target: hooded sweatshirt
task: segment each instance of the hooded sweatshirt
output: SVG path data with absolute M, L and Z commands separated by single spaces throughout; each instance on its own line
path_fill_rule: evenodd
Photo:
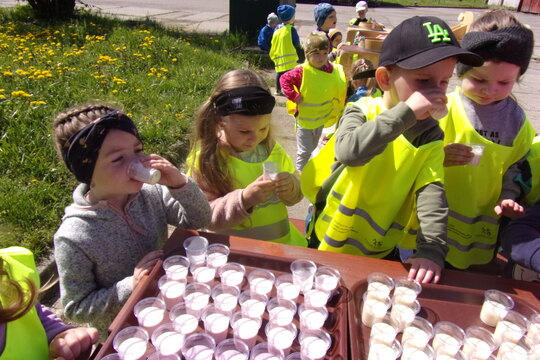
M 89 191 L 88 184 L 80 184 L 73 193 L 73 203 L 66 208 L 62 223 L 54 236 L 55 254 L 60 280 L 61 297 L 66 317 L 80 323 L 89 323 L 98 328 L 102 336 L 106 336 L 107 328 L 132 292 L 132 276 L 136 265 L 147 253 L 161 248 L 168 238 L 168 224 L 185 228 L 196 229 L 206 226 L 211 220 L 211 211 L 206 197 L 191 178 L 188 183 L 178 190 L 169 190 L 166 186 L 145 184 L 137 194 L 131 196 L 122 212 L 111 206 L 105 200 L 92 205 L 83 196 Z

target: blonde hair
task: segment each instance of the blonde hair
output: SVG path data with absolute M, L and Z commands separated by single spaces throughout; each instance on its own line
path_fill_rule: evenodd
M 515 26 L 523 26 L 511 12 L 507 10 L 501 9 L 491 9 L 486 11 L 478 18 L 472 23 L 468 31 L 471 32 L 490 32 L 498 29 L 510 27 Z
M 62 149 L 70 138 L 78 131 L 93 121 L 116 109 L 113 108 L 107 105 L 96 103 L 91 103 L 70 108 L 58 114 L 53 121 L 53 137 L 56 151 L 60 159 L 62 159 Z
M 17 319 L 23 316 L 34 307 L 37 301 L 38 291 L 35 284 L 29 279 L 24 279 L 23 284 L 26 284 L 27 289 L 24 289 L 21 283 L 10 278 L 9 265 L 3 258 L 0 258 L 0 296 L 2 299 L 2 303 L 0 309 L 0 323 L 6 323 Z
M 354 62 L 351 67 L 350 79 L 351 83 L 354 81 L 360 84 L 359 86 L 366 86 L 368 89 L 368 96 L 372 95 L 376 89 L 376 81 L 374 77 L 362 79 L 353 80 L 354 75 L 358 74 L 365 71 L 375 69 L 371 61 L 363 58 L 360 58 Z
M 199 151 L 199 156 L 195 160 L 198 163 L 186 164 L 190 169 L 196 182 L 203 190 L 219 196 L 225 195 L 233 190 L 233 180 L 228 170 L 226 156 L 230 154 L 230 150 L 226 145 L 222 143 L 218 137 L 219 127 L 222 117 L 217 115 L 214 106 L 215 99 L 224 92 L 238 88 L 253 86 L 259 87 L 268 91 L 268 86 L 260 76 L 251 70 L 233 70 L 224 74 L 218 81 L 210 97 L 201 105 L 196 114 L 193 134 L 194 134 L 190 153 L 194 154 Z M 270 150 L 272 140 L 269 132 L 268 136 L 263 142 Z

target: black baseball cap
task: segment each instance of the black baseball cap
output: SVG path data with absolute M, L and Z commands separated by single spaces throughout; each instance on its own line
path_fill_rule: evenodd
M 444 21 L 437 17 L 429 16 L 416 16 L 405 20 L 392 30 L 385 39 L 382 46 L 379 66 L 396 65 L 405 69 L 417 69 L 428 66 L 450 57 L 456 57 L 460 63 L 472 66 L 481 66 L 484 60 L 476 54 L 461 48 L 450 27 Z

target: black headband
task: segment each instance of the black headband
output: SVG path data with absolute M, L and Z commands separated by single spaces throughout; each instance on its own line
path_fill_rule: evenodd
M 375 74 L 376 70 L 374 69 L 367 69 L 369 70 L 365 70 L 354 75 L 352 79 L 354 80 L 371 78 L 375 77 Z
M 243 87 L 226 91 L 217 96 L 213 102 L 217 115 L 224 116 L 232 114 L 255 115 L 262 115 L 271 113 L 275 105 L 275 99 L 268 91 L 258 87 Z
M 81 129 L 71 136 L 69 140 L 64 145 L 62 149 L 63 158 L 68 168 L 76 177 L 82 183 L 90 184 L 98 155 L 101 147 L 106 136 L 111 129 L 121 130 L 129 133 L 140 139 L 138 132 L 134 123 L 128 116 L 118 111 L 112 111 Z

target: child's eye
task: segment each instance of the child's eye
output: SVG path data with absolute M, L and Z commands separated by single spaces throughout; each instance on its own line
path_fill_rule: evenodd
M 139 149 L 135 149 L 135 153 L 138 154 L 144 153 L 143 152 L 143 148 L 137 148 Z
M 114 163 L 118 162 L 122 160 L 123 160 L 124 157 L 122 156 L 120 156 L 115 158 L 111 161 Z
M 486 81 L 483 79 L 477 78 L 473 78 L 473 80 L 479 83 L 482 83 Z

